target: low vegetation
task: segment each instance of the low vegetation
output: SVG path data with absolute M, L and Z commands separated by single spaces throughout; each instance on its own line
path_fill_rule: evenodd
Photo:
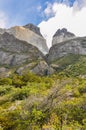
M 86 79 L 85 74 L 86 76 L 86 69 L 85 71 L 86 65 L 86 57 L 82 57 L 77 58 L 78 62 L 74 60 L 72 60 L 72 62 L 67 61 L 66 64 L 62 63 L 64 61 L 60 59 L 56 61 L 59 65 L 60 66 L 65 66 L 61 71 L 61 69 L 56 73 L 52 75 L 48 76 L 42 76 L 42 77 L 29 72 L 28 73 L 21 76 L 15 74 L 7 78 L 1 78 L 0 81 L 0 130 L 86 130 Z

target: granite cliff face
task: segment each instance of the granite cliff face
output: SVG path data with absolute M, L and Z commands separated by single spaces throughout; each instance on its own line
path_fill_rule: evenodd
M 12 35 L 5 32 L 4 34 L 0 35 L 0 65 L 8 65 L 10 66 L 21 65 L 25 62 L 31 62 L 39 59 L 43 57 L 43 54 L 34 46 L 24 41 L 22 41 L 16 38 Z
M 76 37 L 78 38 L 74 38 L 60 43 L 53 45 L 50 49 L 49 53 L 47 57 L 48 62 L 51 62 L 56 60 L 61 57 L 65 56 L 69 54 L 84 55 L 86 55 L 86 37 Z
M 86 55 L 86 37 L 76 37 L 73 33 L 66 31 L 68 30 L 64 28 L 62 29 L 58 29 L 56 33 L 54 34 L 52 42 L 52 46 L 49 51 L 49 54 L 47 56 L 47 60 L 49 63 L 57 60 L 62 57 L 70 54 L 81 55 Z
M 31 24 L 28 24 L 24 26 L 23 27 L 27 29 L 29 29 L 35 33 L 41 36 L 43 35 L 40 33 L 40 28 L 30 23 Z
M 27 24 L 29 25 L 21 26 L 16 26 L 9 29 L 0 29 L 0 33 L 3 34 L 5 32 L 6 32 L 15 36 L 17 39 L 25 41 L 32 45 L 36 46 L 40 51 L 44 54 L 48 53 L 48 48 L 46 42 L 46 41 L 42 36 L 40 32 L 40 29 L 32 24 Z
M 8 76 L 11 74 L 11 70 L 19 74 L 27 73 L 29 70 L 33 72 L 34 73 L 41 75 L 45 75 L 47 70 L 47 74 L 50 74 L 54 72 L 54 70 L 50 67 L 48 65 L 45 60 L 43 53 L 36 47 L 23 40 L 18 40 L 20 39 L 15 37 L 16 33 L 17 32 L 18 32 L 17 35 L 19 37 L 24 35 L 24 31 L 23 30 L 27 31 L 22 27 L 24 29 L 22 29 L 19 27 L 15 28 L 12 28 L 13 30 L 6 30 L 10 32 L 8 32 L 3 33 L 5 32 L 2 30 L 3 31 L 1 35 L 0 33 L 0 75 L 1 77 Z M 16 31 L 15 30 L 16 28 L 18 30 Z M 33 39 L 35 38 L 31 36 Z M 9 33 L 12 32 L 13 34 Z M 19 33 L 19 31 L 20 29 L 20 32 Z M 28 36 L 27 37 L 28 39 Z
M 48 75 L 54 73 L 57 68 L 58 68 L 58 63 L 57 65 L 53 64 L 53 61 L 55 61 L 64 56 L 66 56 L 70 54 L 77 55 L 86 55 L 86 37 L 75 37 L 75 35 L 74 34 L 67 31 L 66 29 L 58 30 L 55 34 L 53 38 L 53 45 L 50 49 L 46 57 L 44 54 L 46 54 L 48 49 L 45 41 L 40 32 L 39 28 L 30 24 L 27 25 L 23 27 L 16 26 L 9 29 L 0 29 L 0 73 L 4 76 L 8 76 L 10 73 L 11 68 L 13 72 L 13 69 L 16 73 L 21 74 L 28 71 L 29 70 L 37 74 L 42 75 Z
M 74 37 L 76 36 L 72 33 L 67 31 L 68 30 L 64 28 L 62 29 L 58 29 L 54 35 L 53 37 L 52 44 L 53 45 L 54 45 L 61 42 L 66 41 L 70 39 L 76 38 Z
M 26 65 L 27 66 L 27 70 L 26 71 L 31 69 L 35 67 L 34 66 L 39 62 L 37 61 L 44 60 L 43 56 L 44 57 L 45 56 L 41 53 L 42 52 L 38 50 L 37 47 L 34 46 L 30 44 L 25 41 L 22 41 L 14 37 L 13 35 L 6 32 L 5 33 L 0 35 L 0 75 L 1 77 L 5 76 L 9 76 L 11 74 L 11 70 L 14 71 L 18 72 L 16 71 L 23 66 L 23 69 Z M 21 72 L 22 74 L 22 69 Z

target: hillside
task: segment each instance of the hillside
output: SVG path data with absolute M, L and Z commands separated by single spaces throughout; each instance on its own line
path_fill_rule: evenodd
M 51 63 L 51 66 L 56 69 L 57 72 L 63 71 L 64 73 L 69 75 L 70 76 L 81 76 L 79 75 L 84 76 L 86 76 L 86 56 L 82 55 L 78 55 L 70 54 L 66 56 L 64 56 L 56 60 Z
M 69 55 L 71 56 L 63 57 L 62 58 L 57 60 L 54 64 L 58 64 L 59 66 L 56 73 L 47 77 L 45 76 L 41 77 L 29 72 L 26 74 L 21 76 L 15 75 L 12 76 L 12 77 L 0 79 L 0 96 L 1 94 L 0 100 L 1 116 L 0 114 L 1 129 L 6 130 L 48 130 L 46 129 L 53 130 L 51 129 L 67 130 L 71 129 L 72 130 L 85 130 L 86 128 L 86 70 L 85 72 L 86 64 L 86 56 Z M 78 65 L 78 70 L 77 68 Z
M 46 56 L 42 53 L 38 47 L 19 38 L 15 34 L 15 30 L 12 35 L 5 30 L 1 30 L 3 34 L 0 34 L 0 130 L 86 130 L 86 37 L 77 37 L 73 34 L 64 30 L 59 34 L 62 41 L 58 43 L 57 39 L 58 30 L 55 36 L 56 40 L 54 39 L 55 44 L 50 48 L 49 52 Z M 32 25 L 27 25 L 21 28 L 28 29 L 32 31 L 32 33 L 38 33 L 36 35 L 43 38 L 40 33 L 39 29 Z M 19 34 L 23 35 L 22 30 Z M 66 34 L 66 41 L 64 37 Z M 16 28 L 20 30 L 20 27 Z M 32 37 L 33 41 L 35 39 Z M 64 35 L 63 34 L 64 31 Z

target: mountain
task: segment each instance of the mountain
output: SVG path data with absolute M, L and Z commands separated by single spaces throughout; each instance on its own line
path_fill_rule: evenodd
M 9 69 L 14 68 L 14 70 L 19 68 L 20 66 L 24 66 L 30 63 L 34 63 L 32 65 L 33 67 L 37 62 L 38 61 L 45 59 L 43 58 L 44 56 L 41 51 L 37 50 L 39 49 L 34 46 L 30 44 L 25 41 L 22 41 L 14 37 L 13 35 L 6 32 L 5 33 L 0 35 L 0 69 L 3 73 L 2 69 L 3 70 L 4 67 L 4 71 L 6 74 L 6 70 L 11 70 Z M 31 67 L 31 65 L 29 66 Z
M 41 34 L 39 28 L 32 24 L 28 24 L 24 26 L 19 26 L 13 27 L 9 29 L 0 29 L 0 68 L 0 72 L 2 73 L 1 77 L 3 75 L 8 76 L 10 73 L 15 72 L 19 74 L 22 74 L 27 71 L 30 70 L 30 71 L 40 75 L 48 75 L 54 73 L 59 67 L 59 62 L 57 62 L 60 58 L 69 56 L 70 58 L 70 55 L 86 55 L 86 37 L 76 37 L 73 33 L 69 32 L 65 28 L 57 30 L 58 31 L 54 34 L 52 44 L 53 44 L 49 51 L 49 53 L 45 56 L 44 54 L 48 52 L 47 46 L 45 40 Z M 62 58 L 65 59 L 66 62 L 66 58 Z M 63 66 L 65 66 L 64 64 Z M 62 66 L 61 67 L 62 69 Z
M 75 37 L 75 36 L 71 38 L 70 37 L 65 40 L 62 39 L 62 42 L 59 42 L 58 44 L 58 36 L 55 36 L 55 37 L 57 40 L 57 41 L 53 39 L 54 41 L 53 40 L 54 43 L 52 47 L 50 48 L 48 56 L 47 55 L 48 62 L 51 62 L 56 60 L 61 57 L 65 56 L 69 54 L 84 55 L 86 55 L 86 37 Z
M 40 33 L 40 28 L 30 23 L 31 24 L 28 24 L 24 26 L 23 27 L 27 29 L 29 29 L 35 33 L 41 36 L 43 35 Z
M 10 29 L 0 29 L 1 34 L 0 35 L 0 130 L 86 130 L 86 37 L 76 37 L 71 33 L 66 35 L 67 30 L 62 29 L 66 36 L 67 36 L 66 41 L 64 38 L 61 43 L 56 42 L 50 49 L 48 54 L 44 55 L 36 46 L 24 40 L 20 40 L 19 36 L 24 38 L 24 35 L 28 39 L 30 39 L 29 35 L 34 34 L 31 36 L 35 45 L 34 37 L 38 38 L 39 42 L 39 37 L 43 38 L 40 33 L 39 29 L 31 24 L 20 27 L 13 27 Z M 55 33 L 55 37 L 58 41 L 62 34 L 60 32 L 59 36 Z M 43 44 L 45 44 L 45 39 Z M 67 38 L 71 36 L 71 38 Z M 28 32 L 29 29 L 29 34 Z
M 18 26 L 12 27 L 8 29 L 0 29 L 0 33 L 3 34 L 5 32 L 10 33 L 8 34 L 13 34 L 17 39 L 25 41 L 32 45 L 36 46 L 41 52 L 45 54 L 48 53 L 48 48 L 46 42 L 46 41 L 43 37 L 40 32 L 40 29 L 34 25 L 32 24 L 27 24 L 29 25 L 22 26 Z
M 53 37 L 52 44 L 53 45 L 54 45 L 61 42 L 66 41 L 70 39 L 76 38 L 75 37 L 75 35 L 73 33 L 69 32 L 68 32 L 66 28 L 61 28 L 63 29 L 58 29 L 56 32 Z
M 6 72 L 7 73 L 7 77 L 11 72 L 10 73 L 11 68 L 13 68 L 12 71 L 13 73 L 13 69 L 16 73 L 21 74 L 25 72 L 27 72 L 28 69 L 33 72 L 40 75 L 46 75 L 54 73 L 57 69 L 59 65 L 54 61 L 58 61 L 58 59 L 64 57 L 72 55 L 86 55 L 86 37 L 76 37 L 73 33 L 69 32 L 65 28 L 57 30 L 58 31 L 54 34 L 52 44 L 53 44 L 49 51 L 49 53 L 45 56 L 44 54 L 48 52 L 47 46 L 45 40 L 41 34 L 39 28 L 32 24 L 28 24 L 24 26 L 19 26 L 13 27 L 9 29 L 0 29 L 0 70 L 1 73 L 6 76 Z
M 15 27 L 5 31 L 5 33 L 0 34 L 0 73 L 1 73 L 0 77 L 4 77 L 4 76 L 6 77 L 15 72 L 19 74 L 22 74 L 30 70 L 31 71 L 35 73 L 40 75 L 51 74 L 54 72 L 54 69 L 50 67 L 49 66 L 46 62 L 44 56 L 44 54 L 38 49 L 39 48 L 31 44 L 26 41 L 22 40 L 19 40 L 22 38 L 16 38 L 16 34 L 17 32 L 17 37 L 20 37 L 25 35 L 25 33 L 21 28 L 21 27 Z M 28 35 L 28 31 L 26 35 L 27 37 Z M 22 27 L 24 30 L 27 30 L 25 29 Z M 45 40 L 44 43 L 42 44 L 45 44 Z M 32 38 L 34 39 L 33 36 Z M 38 40 L 39 42 L 39 37 Z M 16 28 L 16 32 L 15 30 Z M 30 37 L 30 34 L 29 35 Z

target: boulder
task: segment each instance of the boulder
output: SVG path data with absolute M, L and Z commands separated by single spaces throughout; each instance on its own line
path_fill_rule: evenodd
M 51 67 L 44 61 L 40 61 L 31 71 L 36 74 L 41 75 L 49 75 L 54 73 L 56 71 Z

